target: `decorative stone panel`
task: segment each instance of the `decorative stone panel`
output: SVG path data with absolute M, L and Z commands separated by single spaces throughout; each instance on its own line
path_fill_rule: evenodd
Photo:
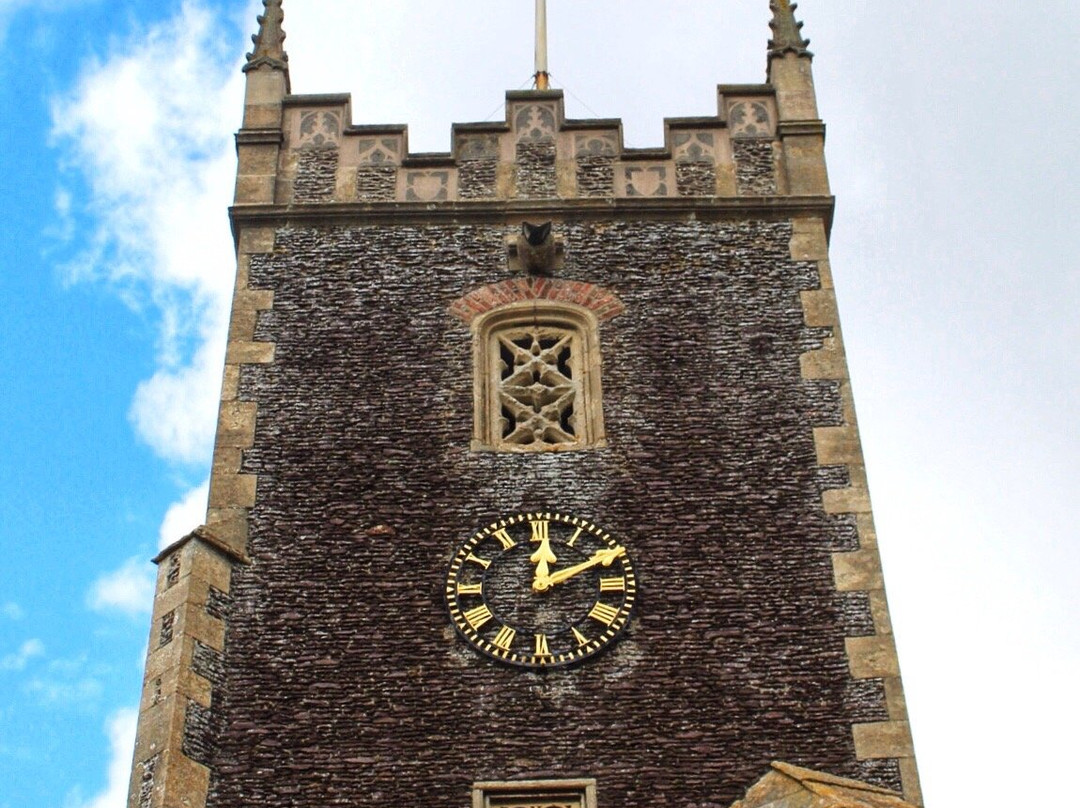
M 473 135 L 459 135 L 456 144 L 456 155 L 458 160 L 462 162 L 480 160 L 497 160 L 500 152 L 500 139 L 498 135 L 492 134 L 477 134 Z
M 342 115 L 340 111 L 327 109 L 316 109 L 312 110 L 298 110 L 294 113 L 298 121 L 295 132 L 294 148 L 301 150 L 310 149 L 337 148 L 340 142 L 342 131 Z
M 540 141 L 553 140 L 557 131 L 558 121 L 558 112 L 555 103 L 533 103 L 511 106 L 511 117 L 512 127 L 516 141 Z
M 404 200 L 410 202 L 429 202 L 446 201 L 451 198 L 451 186 L 452 172 L 448 169 L 436 170 L 406 170 L 402 172 Z
M 774 106 L 772 100 L 762 99 L 743 99 L 729 102 L 727 110 L 729 130 L 733 138 L 763 138 L 772 139 L 776 133 L 776 122 Z
M 356 146 L 359 164 L 367 166 L 383 166 L 400 164 L 402 156 L 403 142 L 401 138 L 396 136 L 381 136 L 377 137 L 362 137 L 356 138 Z
M 579 159 L 586 157 L 609 157 L 614 158 L 618 156 L 619 150 L 618 138 L 616 133 L 598 132 L 577 133 L 574 137 L 574 144 L 575 156 Z
M 617 192 L 619 196 L 630 197 L 664 197 L 673 195 L 676 188 L 676 182 L 673 165 L 666 163 L 623 163 L 621 167 Z
M 715 164 L 717 157 L 717 133 L 712 131 L 677 131 L 672 136 L 672 143 L 674 159 L 678 163 L 698 163 Z

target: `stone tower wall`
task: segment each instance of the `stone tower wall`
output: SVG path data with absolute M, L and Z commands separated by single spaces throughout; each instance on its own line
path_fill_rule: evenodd
M 795 52 L 775 56 L 768 85 L 719 87 L 717 117 L 669 120 L 663 149 L 625 150 L 618 121 L 566 121 L 560 92 L 509 93 L 506 123 L 456 125 L 451 154 L 410 155 L 404 127 L 353 127 L 348 96 L 289 96 L 279 60 L 250 72 L 233 219 L 238 268 L 207 525 L 163 553 L 130 806 L 464 805 L 475 782 L 595 777 L 599 805 L 728 805 L 777 759 L 920 796 L 828 263 L 827 241 L 832 209 L 808 70 Z M 456 638 L 441 597 L 446 568 L 460 541 L 502 513 L 569 511 L 617 532 L 634 556 L 642 591 L 629 633 L 609 651 L 579 668 L 535 674 L 507 668 L 477 655 Z M 473 316 L 500 303 L 543 297 L 574 301 L 599 313 L 604 446 L 581 452 L 511 453 L 473 451 Z M 528 278 L 513 248 L 521 221 L 554 221 L 559 250 L 554 279 Z

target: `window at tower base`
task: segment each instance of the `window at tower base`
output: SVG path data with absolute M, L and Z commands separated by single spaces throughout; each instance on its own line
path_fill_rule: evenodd
M 600 380 L 600 360 L 597 319 L 589 309 L 569 304 L 534 300 L 495 309 L 474 321 L 475 419 L 473 449 L 479 451 L 527 452 L 582 450 L 604 446 Z
M 482 782 L 474 784 L 472 794 L 472 808 L 597 808 L 596 781 L 592 779 L 568 779 L 564 780 L 528 780 L 504 782 Z

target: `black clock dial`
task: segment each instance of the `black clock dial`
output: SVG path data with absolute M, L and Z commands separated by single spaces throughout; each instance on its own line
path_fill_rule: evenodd
M 459 548 L 451 563 L 446 584 L 446 598 L 452 622 L 462 638 L 474 648 L 504 663 L 538 669 L 566 666 L 585 660 L 609 646 L 626 628 L 636 594 L 636 580 L 626 548 L 603 529 L 586 520 L 566 514 L 541 512 L 506 516 L 478 531 Z

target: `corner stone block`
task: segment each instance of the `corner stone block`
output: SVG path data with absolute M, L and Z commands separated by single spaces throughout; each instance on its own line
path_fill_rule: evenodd
M 821 136 L 810 136 L 802 137 L 790 135 L 784 138 L 783 143 L 789 189 L 789 193 L 796 195 L 828 195 L 830 191 L 824 157 L 824 144 Z
M 814 429 L 814 438 L 818 464 L 824 466 L 856 464 L 861 466 L 863 461 L 858 433 L 849 425 L 835 427 L 818 427 Z
M 145 673 L 146 680 L 168 677 L 181 668 L 183 661 L 183 646 L 175 640 L 163 646 L 157 646 L 156 636 L 151 638 L 151 648 L 147 658 Z
M 234 307 L 258 311 L 268 310 L 273 308 L 274 296 L 273 290 L 265 289 L 257 289 L 246 288 L 237 291 L 234 298 Z
M 895 678 L 900 676 L 899 666 L 895 646 L 891 635 L 875 635 L 867 637 L 848 637 L 845 641 L 849 662 L 849 666 L 854 679 L 886 678 Z
M 909 802 L 920 806 L 924 804 L 923 796 L 915 758 L 911 757 L 900 758 L 901 779 L 904 796 Z
M 273 252 L 275 243 L 275 232 L 273 228 L 246 228 L 241 231 L 239 242 L 239 249 L 240 253 L 252 254 L 269 253 Z
M 232 342 L 228 347 L 226 363 L 231 364 L 269 364 L 274 361 L 275 343 L 243 342 Z
M 886 694 L 886 703 L 890 717 L 897 720 L 905 720 L 907 717 L 907 707 L 906 698 L 901 679 L 897 677 L 885 679 L 884 683 Z
M 254 437 L 257 406 L 255 402 L 239 401 L 222 402 L 220 410 L 217 431 L 217 446 L 239 448 L 249 448 L 254 445 Z
M 860 541 L 860 547 L 864 549 L 878 547 L 878 542 L 876 530 L 872 514 L 868 512 L 864 512 L 857 515 L 856 519 L 857 529 Z
M 207 516 L 207 523 L 225 546 L 229 547 L 234 553 L 243 558 L 246 554 L 248 533 L 247 510 L 242 506 L 232 506 L 230 502 L 220 506 L 210 505 Z
M 224 401 L 236 400 L 239 395 L 240 369 L 237 365 L 226 365 L 223 374 L 221 399 Z
M 180 673 L 178 684 L 178 689 L 186 698 L 196 702 L 203 707 L 211 707 L 213 685 L 206 679 L 189 668 Z
M 798 261 L 824 261 L 828 259 L 828 241 L 823 220 L 819 218 L 795 219 L 793 223 L 793 234 L 790 244 L 791 258 Z
M 185 640 L 192 642 L 196 639 L 216 651 L 223 651 L 225 641 L 225 628 L 223 622 L 207 614 L 201 604 L 191 604 L 187 610 L 184 630 Z
M 831 290 L 823 289 L 803 291 L 801 295 L 805 323 L 811 327 L 835 327 L 838 323 L 838 314 L 836 298 Z
M 826 347 L 819 350 L 807 352 L 800 357 L 800 365 L 803 378 L 808 379 L 820 379 L 843 380 L 848 379 L 848 374 L 845 357 L 833 339 L 826 340 Z
M 276 183 L 275 175 L 257 175 L 255 176 L 238 176 L 235 186 L 234 195 L 237 205 L 254 204 L 272 204 L 274 200 L 274 190 Z
M 875 628 L 879 634 L 893 634 L 891 619 L 884 590 L 880 589 L 870 592 L 870 606 Z
M 879 555 L 874 548 L 847 553 L 837 553 L 833 555 L 834 574 L 837 590 L 841 592 L 868 591 L 882 589 L 884 585 Z
M 239 161 L 242 167 L 241 174 L 248 176 L 273 176 L 276 172 L 280 147 L 276 144 L 262 144 L 252 145 L 243 145 L 238 149 L 239 155 Z
M 818 272 L 820 285 L 821 289 L 834 290 L 834 283 L 831 268 L 831 262 L 828 260 L 818 260 Z
M 233 310 L 229 325 L 228 338 L 229 342 L 242 341 L 252 341 L 254 337 L 258 315 L 254 309 L 239 307 L 234 303 Z
M 189 759 L 177 751 L 172 751 L 172 759 L 169 763 L 164 795 L 161 804 L 164 808 L 182 807 L 189 808 L 205 805 L 209 787 L 209 769 Z M 182 747 L 178 743 L 174 750 L 178 750 Z
M 231 507 L 250 508 L 255 506 L 257 477 L 253 475 L 237 474 L 235 475 L 220 475 L 213 480 L 210 496 L 210 509 Z
M 822 499 L 825 511 L 830 514 L 842 514 L 866 512 L 870 511 L 870 501 L 868 492 L 863 488 L 852 487 L 841 489 L 829 489 L 823 492 Z
M 240 472 L 243 458 L 243 448 L 218 445 L 215 449 L 212 464 L 212 474 L 216 475 L 225 474 L 236 474 Z
M 231 583 L 231 563 L 223 558 L 216 550 L 203 546 L 198 546 L 192 550 L 191 564 L 192 574 L 199 581 L 200 592 L 199 603 L 205 604 L 208 588 L 211 587 L 228 594 Z
M 893 758 L 912 758 L 914 755 L 909 723 L 905 721 L 889 721 L 866 724 L 855 724 L 852 728 L 855 741 L 857 759 L 863 760 Z

